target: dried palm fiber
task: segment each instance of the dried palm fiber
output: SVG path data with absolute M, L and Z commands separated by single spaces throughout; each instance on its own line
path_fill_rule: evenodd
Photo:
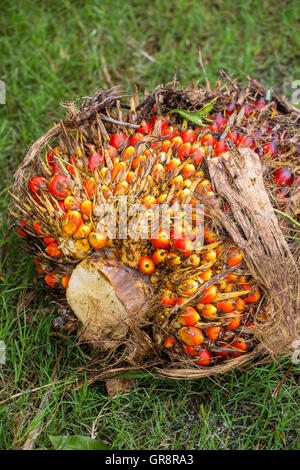
M 112 326 L 103 322 L 103 309 L 109 319 L 110 311 L 107 305 L 101 307 L 100 324 L 92 319 L 80 318 L 85 323 L 81 333 L 83 340 L 92 342 L 98 355 L 96 362 L 101 369 L 97 376 L 107 378 L 131 367 L 146 367 L 156 364 L 159 372 L 174 378 L 194 378 L 223 373 L 235 367 L 248 366 L 259 361 L 273 360 L 280 355 L 290 351 L 291 345 L 297 336 L 297 320 L 299 313 L 299 245 L 295 236 L 295 227 L 288 219 L 274 212 L 273 208 L 282 209 L 281 201 L 275 195 L 276 187 L 270 175 L 286 161 L 295 174 L 299 174 L 299 111 L 273 93 L 271 101 L 258 111 L 248 130 L 249 134 L 266 122 L 271 122 L 281 137 L 288 136 L 288 141 L 284 143 L 285 152 L 281 154 L 280 159 L 261 158 L 250 148 L 237 148 L 228 141 L 229 151 L 216 158 L 205 158 L 204 163 L 215 193 L 215 197 L 203 201 L 212 225 L 224 242 L 233 243 L 243 252 L 246 263 L 245 270 L 263 286 L 264 295 L 261 304 L 268 307 L 267 321 L 256 326 L 253 332 L 256 339 L 255 344 L 249 352 L 232 359 L 205 367 L 197 365 L 187 355 L 167 354 L 162 347 L 162 339 L 168 332 L 168 325 L 175 321 L 179 309 L 178 305 L 168 309 L 167 315 L 162 311 L 157 293 L 165 280 L 166 270 L 158 277 L 155 272 L 150 278 L 134 271 L 131 282 L 139 284 L 140 290 L 129 288 L 116 297 L 122 302 L 114 311 L 118 313 Z M 138 128 L 142 119 L 147 119 L 154 107 L 163 115 L 174 109 L 183 109 L 193 113 L 214 100 L 213 113 L 225 110 L 229 102 L 238 102 L 238 111 L 231 115 L 221 137 L 225 139 L 229 131 L 240 130 L 245 111 L 245 104 L 266 96 L 266 90 L 257 82 L 250 78 L 246 87 L 238 85 L 222 71 L 222 78 L 213 89 L 193 85 L 184 90 L 172 86 L 159 86 L 138 105 L 136 97 L 131 99 L 130 106 L 120 104 L 121 94 L 115 89 L 106 91 L 100 90 L 90 101 L 84 101 L 78 112 L 73 104 L 68 107 L 66 118 L 48 132 L 32 146 L 15 176 L 14 194 L 17 199 L 12 215 L 20 217 L 28 210 L 23 202 L 29 178 L 34 174 L 33 163 L 46 171 L 41 153 L 54 138 L 67 148 L 71 156 L 78 144 L 85 160 L 86 143 L 98 138 L 98 145 L 104 143 L 108 133 L 120 128 L 125 132 L 129 129 Z M 89 266 L 105 263 L 106 274 L 100 268 L 101 276 L 97 277 L 97 269 L 92 270 L 96 293 L 91 297 L 100 303 L 102 296 L 98 286 L 107 283 L 109 301 L 119 286 L 119 279 L 129 279 L 131 273 L 130 266 L 136 268 L 139 256 L 146 253 L 145 241 L 117 241 L 118 256 L 115 260 L 109 250 L 99 251 L 82 261 L 75 259 L 65 251 L 63 259 L 56 259 L 46 256 L 48 269 L 70 275 L 75 268 L 80 271 L 83 262 Z M 187 307 L 201 298 L 204 290 L 222 279 L 231 269 L 223 269 L 185 301 Z M 283 208 L 286 214 L 296 219 L 299 213 L 299 191 L 295 191 Z M 145 196 L 145 179 L 152 172 L 151 158 L 150 163 L 132 186 L 132 194 L 141 191 Z M 41 255 L 41 248 L 34 233 L 27 232 L 30 252 Z M 181 267 L 168 274 L 172 285 L 178 283 L 185 277 L 185 272 Z M 63 174 L 68 174 L 65 163 L 57 157 L 56 162 Z M 262 148 L 262 140 L 258 134 L 255 138 L 256 149 Z M 133 308 L 127 307 L 125 302 L 133 295 Z M 112 163 L 108 157 L 105 164 L 112 171 Z M 76 179 L 80 178 L 75 170 L 74 194 L 76 194 Z M 99 192 L 96 196 L 100 202 L 103 195 Z M 48 204 L 51 217 L 55 215 Z M 143 144 L 146 149 L 148 144 L 146 138 Z

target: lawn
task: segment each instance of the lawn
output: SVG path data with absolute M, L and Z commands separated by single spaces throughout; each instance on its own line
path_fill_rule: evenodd
M 221 67 L 244 82 L 248 73 L 260 80 L 269 88 L 275 88 L 291 99 L 293 81 L 300 78 L 299 44 L 300 40 L 300 3 L 296 0 L 278 2 L 251 0 L 179 0 L 129 1 L 119 0 L 27 1 L 1 2 L 0 79 L 6 83 L 6 104 L 0 106 L 0 191 L 1 229 L 0 292 L 1 300 L 0 339 L 6 343 L 6 364 L 0 367 L 0 449 L 20 449 L 39 420 L 43 419 L 41 432 L 35 443 L 35 448 L 52 449 L 49 435 L 74 434 L 91 435 L 118 449 L 300 449 L 297 431 L 299 423 L 299 374 L 294 366 L 277 395 L 272 395 L 289 366 L 289 358 L 282 358 L 278 363 L 259 366 L 245 372 L 232 372 L 223 377 L 193 381 L 176 381 L 149 376 L 140 378 L 134 391 L 115 398 L 108 398 L 103 383 L 97 383 L 87 387 L 81 367 L 87 363 L 89 351 L 76 345 L 76 337 L 61 334 L 50 328 L 58 310 L 40 281 L 36 279 L 33 263 L 20 248 L 18 237 L 9 228 L 7 216 L 9 201 L 8 190 L 12 184 L 14 172 L 31 144 L 65 113 L 60 104 L 81 96 L 92 95 L 97 89 L 119 84 L 129 93 L 136 83 L 141 93 L 161 83 L 171 81 L 176 70 L 177 78 L 185 86 L 192 80 L 205 83 L 197 57 L 200 46 L 210 82 L 214 85 Z M 41 414 L 37 415 L 41 401 L 47 393 L 49 398 Z M 60 354 L 55 383 L 52 371 Z M 82 386 L 76 391 L 73 386 L 80 377 Z

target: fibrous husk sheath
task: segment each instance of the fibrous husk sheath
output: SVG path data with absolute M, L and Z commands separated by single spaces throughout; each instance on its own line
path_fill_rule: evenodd
M 297 337 L 297 322 L 300 302 L 299 253 L 298 245 L 287 244 L 284 235 L 289 232 L 285 219 L 276 215 L 273 209 L 263 176 L 262 166 L 257 154 L 248 149 L 232 149 L 220 158 L 207 160 L 207 167 L 218 201 L 210 209 L 210 215 L 215 225 L 225 231 L 227 237 L 239 247 L 244 255 L 248 269 L 254 278 L 264 286 L 265 297 L 269 308 L 268 321 L 254 332 L 259 341 L 253 351 L 222 364 L 205 368 L 192 368 L 188 361 L 170 362 L 161 357 L 157 359 L 155 346 L 145 332 L 144 311 L 152 308 L 151 297 L 142 278 L 138 278 L 116 260 L 94 259 L 88 268 L 88 259 L 79 263 L 73 272 L 68 293 L 69 303 L 84 325 L 84 338 L 102 349 L 113 348 L 119 360 L 106 366 L 102 376 L 106 378 L 119 372 L 121 363 L 124 372 L 124 349 L 118 357 L 118 348 L 127 341 L 131 350 L 127 362 L 138 367 L 146 367 L 156 361 L 160 362 L 159 372 L 174 378 L 194 378 L 223 373 L 235 367 L 248 366 L 260 360 L 270 360 L 290 351 L 291 345 Z M 154 105 L 163 114 L 178 107 L 194 113 L 215 98 L 216 111 L 223 108 L 225 103 L 234 98 L 241 106 L 240 114 L 228 123 L 234 129 L 243 113 L 243 103 L 247 95 L 266 94 L 266 88 L 251 78 L 247 87 L 240 86 L 222 72 L 227 83 L 218 83 L 215 89 L 191 87 L 185 90 L 177 89 L 173 86 L 162 86 L 153 91 L 131 114 L 131 124 L 135 125 L 147 116 Z M 53 138 L 64 137 L 77 130 L 84 135 L 95 120 L 105 134 L 105 122 L 112 126 L 110 113 L 113 108 L 120 108 L 121 94 L 113 89 L 106 91 L 101 90 L 88 102 L 84 102 L 78 112 L 73 104 L 68 107 L 67 117 L 50 130 L 31 147 L 15 176 L 14 194 L 20 194 L 33 160 L 38 160 L 40 152 L 47 149 L 47 145 Z M 78 293 L 78 279 L 90 269 L 95 287 L 95 294 L 92 301 L 99 303 L 101 315 L 89 318 L 89 309 L 84 307 L 84 297 Z M 299 132 L 300 113 L 285 100 L 273 93 L 270 94 L 283 114 L 283 124 L 291 129 L 296 143 Z M 105 317 L 110 317 L 109 307 L 98 294 L 98 282 L 107 287 L 108 302 L 113 301 L 113 328 L 105 322 Z M 99 330 L 105 330 L 106 337 L 100 346 L 96 335 Z M 300 202 L 296 194 L 290 201 L 290 207 Z M 221 209 L 224 202 L 230 207 L 229 216 Z M 132 292 L 129 287 L 132 283 L 139 282 L 139 288 Z M 101 378 L 101 371 L 96 377 Z M 131 298 L 132 304 L 127 304 Z

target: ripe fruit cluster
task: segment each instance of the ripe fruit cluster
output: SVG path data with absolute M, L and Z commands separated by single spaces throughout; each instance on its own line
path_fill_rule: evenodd
M 261 293 L 251 277 L 245 275 L 243 256 L 235 247 L 225 248 L 205 218 L 204 229 L 199 222 L 196 211 L 192 212 L 190 222 L 183 227 L 175 222 L 181 216 L 178 205 L 189 204 L 195 208 L 198 203 L 214 202 L 215 195 L 203 163 L 205 159 L 221 157 L 231 147 L 250 147 L 265 161 L 280 159 L 285 149 L 285 136 L 278 134 L 270 121 L 266 121 L 260 130 L 254 127 L 251 120 L 267 106 L 263 98 L 244 105 L 244 114 L 237 129 L 231 132 L 229 124 L 232 114 L 240 112 L 240 104 L 232 102 L 220 113 L 210 113 L 210 124 L 191 128 L 178 124 L 174 115 L 159 116 L 154 108 L 146 121 L 142 121 L 138 130 L 127 127 L 114 129 L 105 137 L 98 132 L 91 133 L 89 142 L 83 135 L 72 136 L 72 144 L 61 143 L 47 152 L 36 167 L 36 173 L 29 179 L 24 201 L 19 201 L 22 217 L 17 226 L 18 233 L 29 241 L 35 254 L 36 268 L 50 288 L 67 287 L 72 269 L 65 269 L 98 250 L 112 247 L 116 256 L 150 277 L 150 281 L 160 286 L 159 302 L 162 310 L 162 325 L 167 319 L 169 335 L 164 338 L 164 347 L 171 355 L 186 354 L 198 365 L 204 366 L 246 353 L 253 343 L 251 329 L 257 322 L 265 321 L 265 315 L 256 310 Z M 141 203 L 154 226 L 158 221 L 152 207 L 168 203 L 171 225 L 166 229 L 158 225 L 155 234 L 147 232 L 146 243 L 141 243 L 141 249 L 133 257 L 134 261 L 129 257 L 128 248 L 117 235 L 111 235 L 107 226 L 102 224 L 101 206 L 106 202 L 118 207 L 118 196 L 126 196 L 132 201 Z M 286 165 L 273 170 L 270 177 L 277 187 L 275 196 L 287 198 L 299 187 L 299 178 Z M 232 272 L 212 285 L 210 281 L 223 267 L 234 268 Z M 205 239 L 203 247 L 197 242 L 199 234 Z M 176 307 L 175 320 L 170 313 Z

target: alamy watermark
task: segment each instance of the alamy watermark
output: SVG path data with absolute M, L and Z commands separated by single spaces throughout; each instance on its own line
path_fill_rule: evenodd
M 291 85 L 291 88 L 294 90 L 292 94 L 291 99 L 293 105 L 297 105 L 300 104 L 300 80 L 294 80 Z
M 297 365 L 300 364 L 300 339 L 296 340 L 291 344 L 293 350 L 292 357 L 292 363 Z

